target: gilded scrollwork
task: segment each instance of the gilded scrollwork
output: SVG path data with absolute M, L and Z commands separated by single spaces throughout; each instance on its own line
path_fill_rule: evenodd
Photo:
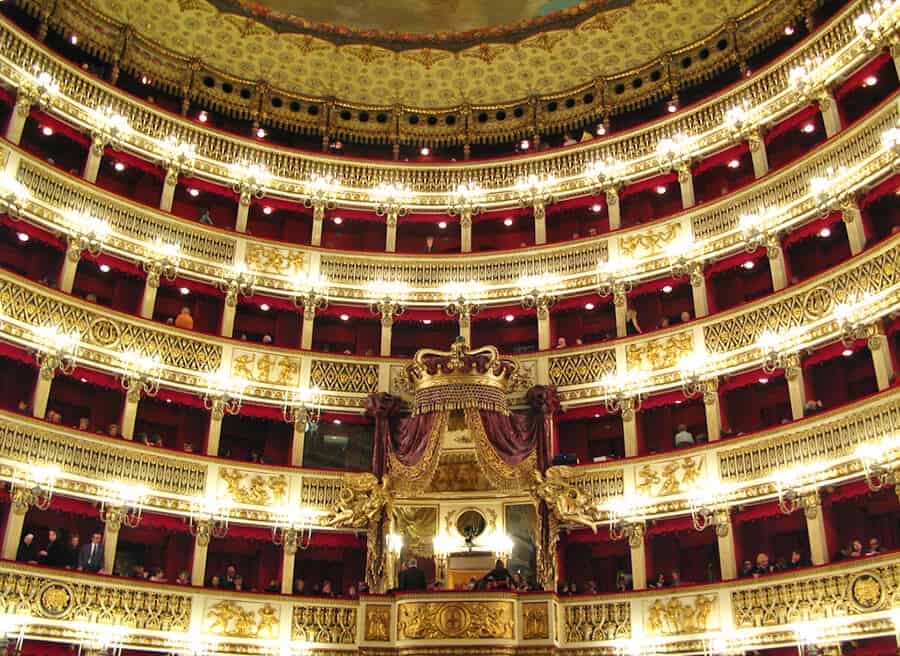
M 288 488 L 288 479 L 284 474 L 268 475 L 260 473 L 230 468 L 222 468 L 219 472 L 219 477 L 224 486 L 225 492 L 235 503 L 259 506 L 277 506 L 283 504 L 287 500 Z
M 391 613 L 391 606 L 380 604 L 370 604 L 366 606 L 365 623 L 365 640 L 375 642 L 386 642 L 390 640 Z
M 605 641 L 630 638 L 632 627 L 630 603 L 625 602 L 593 603 L 565 605 L 564 612 L 565 641 L 571 643 Z
M 390 503 L 390 479 L 386 475 L 381 483 L 374 475 L 366 473 L 348 473 L 343 475 L 343 484 L 336 503 L 330 511 L 325 521 L 327 525 L 338 527 L 357 528 L 366 528 L 380 519 L 382 512 Z
M 513 639 L 515 635 L 515 604 L 510 601 L 484 602 L 450 601 L 446 602 L 414 602 L 400 604 L 398 608 L 397 633 L 399 640 L 484 639 Z
M 320 605 L 316 606 L 300 605 L 295 605 L 293 611 L 291 636 L 292 640 L 305 642 L 338 645 L 352 645 L 356 643 L 357 629 L 357 606 L 344 606 Z
M 291 277 L 303 270 L 304 260 L 304 254 L 302 250 L 259 244 L 249 244 L 245 260 L 247 267 L 252 271 Z
M 673 242 L 678 236 L 682 226 L 675 221 L 656 229 L 647 229 L 633 235 L 623 236 L 619 242 L 619 250 L 622 255 L 629 258 L 644 257 L 661 253 L 667 245 Z
M 270 604 L 241 604 L 228 600 L 223 600 L 209 607 L 206 613 L 206 630 L 213 635 L 229 637 L 246 638 L 274 639 L 278 637 L 279 618 L 278 609 Z
M 293 387 L 299 383 L 300 358 L 262 353 L 236 350 L 232 360 L 232 376 L 251 382 L 257 383 Z
M 643 341 L 631 344 L 627 347 L 626 354 L 627 367 L 629 371 L 653 371 L 670 368 L 678 365 L 679 361 L 694 351 L 693 334 L 689 331 L 649 341 Z
M 678 597 L 671 597 L 667 599 L 657 599 L 648 605 L 646 620 L 648 629 L 651 634 L 661 636 L 701 633 L 715 627 L 711 626 L 710 621 L 715 603 L 715 597 L 710 595 L 698 595 L 692 598 Z
M 555 466 L 548 469 L 544 475 L 537 471 L 534 472 L 534 495 L 546 503 L 561 522 L 573 522 L 588 526 L 595 530 L 605 518 L 599 508 L 600 499 L 585 493 L 577 484 L 578 473 L 572 468 L 564 466 Z

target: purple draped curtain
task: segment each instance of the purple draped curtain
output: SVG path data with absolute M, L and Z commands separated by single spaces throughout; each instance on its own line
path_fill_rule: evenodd
M 375 419 L 375 431 L 372 466 L 374 474 L 381 480 L 386 468 L 389 449 L 402 464 L 409 466 L 417 464 L 421 459 L 428 445 L 428 440 L 434 424 L 434 413 L 418 415 L 396 421 L 396 417 L 402 406 L 401 400 L 387 393 L 378 393 L 368 396 L 366 407 L 367 414 Z
M 489 441 L 497 453 L 506 464 L 513 467 L 521 463 L 532 451 L 536 450 L 537 467 L 544 472 L 551 463 L 551 443 L 553 432 L 553 416 L 561 409 L 555 386 L 533 386 L 525 395 L 530 411 L 525 415 L 510 414 L 481 410 L 480 415 Z M 375 419 L 375 436 L 373 452 L 373 472 L 379 479 L 384 475 L 389 449 L 401 463 L 407 466 L 415 465 L 420 461 L 427 447 L 434 423 L 435 413 L 426 413 L 395 421 L 402 405 L 401 400 L 387 393 L 375 393 L 368 397 L 366 407 L 367 414 Z

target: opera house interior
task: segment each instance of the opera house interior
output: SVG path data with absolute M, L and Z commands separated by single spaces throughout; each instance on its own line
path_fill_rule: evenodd
M 896 656 L 900 649 L 900 0 L 344 0 L 0 0 L 0 656 Z

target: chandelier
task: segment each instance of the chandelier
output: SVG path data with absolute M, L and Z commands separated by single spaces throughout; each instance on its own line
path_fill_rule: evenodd
M 32 465 L 19 469 L 13 469 L 12 483 L 13 505 L 25 512 L 30 506 L 42 511 L 49 509 L 52 501 L 56 481 L 60 474 L 59 468 L 54 465 Z
M 629 259 L 619 259 L 601 263 L 597 275 L 597 285 L 596 290 L 599 296 L 604 297 L 612 296 L 614 305 L 624 307 L 626 303 L 626 297 L 633 289 L 633 282 L 628 279 L 628 272 L 633 268 L 634 262 Z
M 519 282 L 519 288 L 521 296 L 521 304 L 524 309 L 536 309 L 538 313 L 538 319 L 547 319 L 547 312 L 556 302 L 558 298 L 554 291 L 560 284 L 560 276 L 545 273 L 538 276 L 524 276 Z
M 394 317 L 401 315 L 405 310 L 402 300 L 409 292 L 408 286 L 404 283 L 397 281 L 373 281 L 367 285 L 368 293 L 377 299 L 370 304 L 370 310 L 373 314 L 380 315 L 384 325 L 392 325 Z
M 52 379 L 57 370 L 65 375 L 71 374 L 74 370 L 77 363 L 81 340 L 81 335 L 75 331 L 69 332 L 64 332 L 55 325 L 34 327 L 34 335 L 36 342 L 36 359 L 40 367 L 41 376 L 46 379 Z
M 707 491 L 701 488 L 694 491 L 687 499 L 691 514 L 693 528 L 698 532 L 702 532 L 711 526 L 715 527 L 717 535 L 723 537 L 728 533 L 730 521 L 729 508 L 726 500 L 729 495 L 729 490 L 719 481 L 714 491 Z
M 870 299 L 864 295 L 862 302 L 856 303 L 841 303 L 836 305 L 834 309 L 834 319 L 840 332 L 840 339 L 843 345 L 847 347 L 852 347 L 857 340 L 866 339 L 869 335 L 869 331 L 867 326 L 860 316 L 860 309 L 865 307 Z
M 481 204 L 485 192 L 476 182 L 465 182 L 458 185 L 455 191 L 449 195 L 448 202 L 448 213 L 452 216 L 460 216 L 461 220 L 461 224 L 471 225 L 471 217 L 479 214 L 485 210 Z
M 655 152 L 655 156 L 659 169 L 661 173 L 667 173 L 684 168 L 690 162 L 690 154 L 693 140 L 685 134 L 679 133 L 670 138 L 664 138 L 659 141 Z
M 311 546 L 313 530 L 315 524 L 316 511 L 310 508 L 299 508 L 291 507 L 282 509 L 278 514 L 278 518 L 272 529 L 272 541 L 277 546 L 284 546 L 288 553 L 296 552 L 296 549 L 306 550 Z
M 779 471 L 772 476 L 772 481 L 777 493 L 779 511 L 788 516 L 800 508 L 807 508 L 810 504 L 810 497 L 817 494 L 817 487 L 815 483 L 806 482 L 817 473 L 817 468 L 812 465 L 799 464 L 787 470 Z
M 223 278 L 218 281 L 217 286 L 226 296 L 225 302 L 228 307 L 235 307 L 239 297 L 244 296 L 245 297 L 253 295 L 255 287 L 255 279 L 249 272 L 244 263 L 239 263 L 234 266 L 228 272 L 223 274 Z
M 597 194 L 614 190 L 623 182 L 626 165 L 618 159 L 611 158 L 592 161 L 586 168 L 584 175 L 591 184 L 591 193 Z
M 876 492 L 888 485 L 896 485 L 898 477 L 892 465 L 900 441 L 900 437 L 896 435 L 878 443 L 868 443 L 860 444 L 856 450 L 856 456 L 862 465 L 867 486 L 872 492 Z
M 0 212 L 15 220 L 20 218 L 21 211 L 30 198 L 31 194 L 28 188 L 20 182 L 12 175 L 6 171 L 0 171 Z
M 704 352 L 694 352 L 682 358 L 679 364 L 679 371 L 682 394 L 687 398 L 692 398 L 699 395 L 706 395 L 710 383 L 715 383 L 715 376 L 707 377 L 706 371 L 713 368 L 709 354 Z
M 337 183 L 335 178 L 329 175 L 316 175 L 305 184 L 306 196 L 303 201 L 305 207 L 318 210 L 333 209 L 335 206 L 334 195 L 338 187 Z
M 148 284 L 152 287 L 158 287 L 162 277 L 172 282 L 176 278 L 180 261 L 180 246 L 176 243 L 169 243 L 157 238 L 151 246 L 152 256 L 143 262 L 143 268 L 148 277 Z
M 129 351 L 122 359 L 122 366 L 123 372 L 120 380 L 122 388 L 128 392 L 128 396 L 137 395 L 136 399 L 142 396 L 155 397 L 159 390 L 162 366 L 159 356 L 148 356 L 136 351 Z
M 293 297 L 294 305 L 305 312 L 323 310 L 328 307 L 328 301 L 327 297 L 328 289 L 328 281 L 326 277 L 321 275 L 313 275 L 301 272 L 294 277 L 293 285 L 296 292 Z
M 164 152 L 163 163 L 167 172 L 167 182 L 174 184 L 179 174 L 189 175 L 193 172 L 196 162 L 197 155 L 195 146 L 191 143 L 187 142 L 183 142 L 174 137 L 169 137 L 162 143 L 161 148 Z
M 688 278 L 693 287 L 699 287 L 704 283 L 703 262 L 699 260 L 694 260 L 693 255 L 693 246 L 691 242 L 686 239 L 681 239 L 673 242 L 666 250 L 669 261 L 671 274 L 674 279 Z
M 38 71 L 35 66 L 34 74 L 24 73 L 18 85 L 18 93 L 27 100 L 30 105 L 36 105 L 42 110 L 46 111 L 48 109 L 59 94 L 60 89 L 59 85 L 47 71 Z
M 631 375 L 627 372 L 621 374 L 608 374 L 601 379 L 599 384 L 605 407 L 609 414 L 621 414 L 623 421 L 631 421 L 634 417 L 634 413 L 639 411 L 646 394 L 641 388 L 644 381 L 644 375 L 636 373 Z
M 220 419 L 226 414 L 235 415 L 239 413 L 242 405 L 243 395 L 248 382 L 240 378 L 232 377 L 219 371 L 208 374 L 206 387 L 202 397 L 205 408 L 212 412 L 213 416 Z
M 627 538 L 630 542 L 642 535 L 642 524 L 641 513 L 643 506 L 643 501 L 626 497 L 622 497 L 609 500 L 604 506 L 607 517 L 607 522 L 610 539 L 616 542 Z
M 0 653 L 8 654 L 10 656 L 21 656 L 23 652 L 23 647 L 26 630 L 31 621 L 31 616 L 27 611 L 22 612 L 0 614 Z
M 95 110 L 92 117 L 93 127 L 91 132 L 93 141 L 92 150 L 96 156 L 102 156 L 104 146 L 110 146 L 118 151 L 131 131 L 130 125 L 126 117 L 114 111 L 112 107 L 108 106 L 102 109 Z
M 193 537 L 198 538 L 198 542 L 204 542 L 208 544 L 210 538 L 221 539 L 227 535 L 229 526 L 229 503 L 208 498 L 196 498 L 191 505 L 188 518 L 190 532 Z
M 761 208 L 758 213 L 750 213 L 742 215 L 739 220 L 739 226 L 744 243 L 744 250 L 750 255 L 765 246 L 769 258 L 776 258 L 780 250 L 780 244 L 776 234 L 770 234 L 769 231 L 777 219 L 780 212 L 777 208 Z
M 69 236 L 69 244 L 71 256 L 78 258 L 82 252 L 86 251 L 91 255 L 96 257 L 101 253 L 104 243 L 108 239 L 110 232 L 110 227 L 107 221 L 82 213 L 77 212 L 70 215 L 69 220 L 72 232 Z
M 411 192 L 407 186 L 394 183 L 381 183 L 371 190 L 370 197 L 376 204 L 375 213 L 379 216 L 387 216 L 389 224 L 396 221 L 396 217 L 408 215 L 408 208 L 404 206 L 406 199 L 410 196 Z
M 462 321 L 466 321 L 480 311 L 480 305 L 475 301 L 482 297 L 485 291 L 484 286 L 474 281 L 466 283 L 450 283 L 444 287 L 444 292 L 446 301 L 445 310 L 448 316 L 456 316 Z
M 266 168 L 258 164 L 239 161 L 230 165 L 230 176 L 236 180 L 232 186 L 232 190 L 240 196 L 240 205 L 248 206 L 252 198 L 262 198 L 264 194 L 264 188 L 271 183 L 271 175 Z

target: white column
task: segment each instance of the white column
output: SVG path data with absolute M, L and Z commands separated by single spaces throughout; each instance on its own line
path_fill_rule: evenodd
M 95 183 L 98 177 L 99 169 L 105 149 L 106 143 L 102 138 L 95 137 L 92 142 L 85 165 L 83 177 L 89 182 Z
M 621 210 L 620 199 L 618 189 L 614 188 L 606 190 L 606 202 L 608 214 L 610 231 L 621 229 Z
M 235 229 L 237 232 L 246 233 L 250 206 L 250 199 L 248 196 L 245 202 L 245 197 L 243 194 L 239 202 L 236 216 Z
M 895 67 L 896 72 L 899 78 L 900 76 L 900 44 L 894 44 L 890 46 L 890 51 Z
M 237 306 L 236 298 L 233 304 L 226 301 L 223 308 L 223 312 L 221 324 L 220 335 L 224 337 L 230 337 L 232 336 Z
M 697 264 L 697 271 L 691 274 L 691 286 L 695 317 L 700 318 L 707 316 L 709 314 L 708 295 L 705 275 L 702 269 L 702 265 Z
M 837 134 L 842 128 L 838 107 L 833 95 L 828 90 L 823 90 L 818 99 L 818 104 L 823 120 L 827 137 L 829 138 Z
M 55 374 L 55 370 L 50 370 L 44 367 L 41 367 L 36 383 L 32 406 L 32 413 L 34 417 L 41 419 L 45 418 L 50 393 L 52 384 Z
M 125 439 L 132 440 L 141 393 L 139 389 L 131 388 L 126 395 L 126 400 L 122 415 L 121 424 L 121 434 Z
M 738 575 L 737 568 L 736 549 L 734 535 L 734 529 L 729 512 L 726 511 L 716 514 L 721 516 L 716 518 L 723 523 L 714 526 L 716 534 L 719 557 L 721 577 L 723 581 L 735 579 Z
M 765 141 L 761 131 L 757 131 L 757 134 L 751 135 L 748 140 L 748 144 L 751 155 L 754 173 L 755 178 L 762 177 L 769 172 L 769 165 L 768 161 Z
M 628 308 L 627 307 L 627 299 L 620 303 L 614 303 L 614 308 L 616 328 L 616 333 L 617 337 L 625 337 L 627 334 L 627 329 L 626 316 Z
M 806 399 L 805 379 L 800 360 L 799 355 L 792 354 L 786 357 L 788 361 L 785 370 L 785 377 L 787 382 L 792 415 L 792 419 L 796 420 L 803 418 Z
M 147 319 L 152 319 L 155 308 L 155 304 L 159 285 L 159 281 L 152 276 L 148 275 L 145 283 L 140 310 L 140 317 Z
M 20 144 L 25 125 L 30 114 L 32 103 L 30 99 L 23 96 L 16 98 L 16 103 L 8 124 L 5 136 L 8 141 L 16 145 Z
M 293 583 L 295 564 L 296 546 L 289 550 L 289 544 L 284 544 L 282 551 L 281 586 L 281 594 L 291 594 L 293 590 Z
M 686 209 L 692 207 L 696 204 L 692 172 L 689 167 L 686 165 L 679 168 L 677 172 L 682 202 L 682 206 Z
M 647 584 L 646 549 L 644 534 L 644 527 L 642 523 L 631 524 L 631 533 L 628 537 L 631 561 L 631 568 L 633 588 L 635 590 L 645 589 Z
M 322 236 L 325 212 L 325 206 L 321 204 L 314 204 L 313 209 L 313 220 L 311 238 L 311 246 L 320 246 L 322 241 Z
M 827 536 L 821 500 L 817 490 L 803 497 L 803 511 L 805 515 L 810 548 L 810 556 L 813 565 L 820 565 L 828 563 L 830 559 L 827 541 Z
M 102 573 L 109 574 L 113 574 L 116 556 L 117 546 L 120 526 L 118 521 L 110 521 L 105 522 L 103 539 L 104 545 L 104 563 Z
M 302 467 L 303 463 L 303 457 L 305 445 L 305 434 L 307 426 L 306 422 L 302 421 L 295 421 L 293 425 L 291 452 L 291 465 L 295 467 Z
M 721 412 L 717 381 L 707 381 L 707 386 L 704 392 L 703 396 L 708 438 L 709 442 L 719 440 L 721 436 Z
M 80 261 L 81 254 L 81 250 L 72 243 L 70 243 L 67 248 L 63 264 L 58 283 L 58 286 L 61 291 L 71 294 L 77 272 L 77 268 Z
M 471 314 L 467 312 L 463 312 L 458 316 L 459 330 L 459 334 L 465 339 L 466 343 L 471 345 Z
M 461 248 L 461 253 L 468 253 L 472 251 L 472 215 L 473 213 L 471 208 L 464 208 L 460 214 Z
M 848 197 L 841 204 L 842 219 L 845 225 L 848 237 L 849 245 L 852 255 L 857 255 L 864 250 L 866 243 L 866 238 L 864 222 L 859 206 L 855 198 Z
M 538 347 L 541 350 L 547 350 L 551 348 L 551 329 L 550 310 L 549 303 L 543 299 L 539 299 L 537 307 Z
M 308 350 L 312 349 L 314 330 L 314 323 L 316 311 L 314 307 L 309 307 L 305 306 L 302 315 L 301 341 L 300 345 L 301 349 Z
M 18 548 L 22 538 L 24 522 L 28 507 L 16 501 L 17 491 L 14 487 L 12 490 L 12 504 L 7 518 L 6 525 L 3 537 L 1 557 L 7 560 L 15 560 L 17 555 Z
M 381 356 L 389 357 L 391 354 L 392 328 L 394 321 L 393 313 L 386 313 L 381 315 L 380 352 Z
M 639 455 L 639 444 L 636 418 L 633 412 L 627 419 L 623 413 L 622 421 L 623 425 L 624 443 L 625 457 L 633 457 Z
M 395 212 L 389 212 L 386 216 L 386 244 L 385 248 L 386 252 L 396 252 L 397 230 L 398 214 Z
M 217 456 L 218 454 L 221 434 L 222 422 L 224 415 L 221 404 L 217 401 L 210 413 L 210 420 L 207 438 L 206 454 L 212 456 Z
M 870 329 L 875 332 L 868 338 L 868 345 L 873 361 L 878 390 L 882 391 L 890 387 L 893 378 L 895 374 L 894 364 L 891 355 L 889 343 L 884 331 L 883 325 L 879 322 Z
M 536 201 L 533 205 L 534 228 L 535 234 L 535 244 L 538 245 L 546 244 L 547 240 L 546 229 L 546 210 L 545 206 L 542 202 Z
M 201 533 L 195 537 L 192 559 L 191 580 L 191 586 L 202 587 L 205 585 L 205 577 L 209 540 L 209 536 Z
M 778 291 L 785 288 L 788 284 L 787 267 L 783 251 L 780 247 L 768 249 L 768 255 L 771 275 L 774 291 Z
M 160 202 L 159 206 L 162 211 L 166 212 L 170 212 L 172 208 L 178 179 L 178 172 L 174 169 L 169 169 L 166 174 L 161 194 Z

